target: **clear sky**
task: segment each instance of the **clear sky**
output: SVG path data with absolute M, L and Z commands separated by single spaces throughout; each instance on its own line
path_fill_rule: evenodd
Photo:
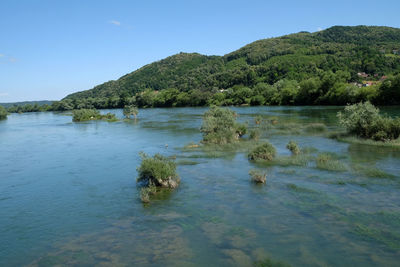
M 8 102 L 30 100 L 58 100 L 70 93 L 87 89 L 109 80 L 117 79 L 123 75 L 152 62 L 180 52 L 196 52 L 209 55 L 223 55 L 255 40 L 303 31 L 312 32 L 335 25 L 375 25 L 396 27 L 400 28 L 400 4 L 398 0 L 364 1 L 337 0 L 333 1 L 277 1 L 257 0 L 237 1 L 233 0 L 223 1 L 213 0 L 157 1 L 153 0 L 141 1 L 37 0 L 0 0 L 0 102 Z

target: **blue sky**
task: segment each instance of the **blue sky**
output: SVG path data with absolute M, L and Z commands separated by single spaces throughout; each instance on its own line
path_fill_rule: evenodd
M 106 81 L 116 79 L 123 75 L 152 62 L 180 52 L 197 52 L 209 55 L 223 55 L 255 40 L 298 32 L 303 30 L 312 32 L 335 25 L 380 25 L 400 28 L 399 7 L 397 0 L 389 1 L 252 1 L 211 1 L 207 0 L 197 1 L 117 1 L 78 1 L 0 0 L 0 102 L 8 102 L 30 100 L 58 100 L 70 93 L 88 89 Z

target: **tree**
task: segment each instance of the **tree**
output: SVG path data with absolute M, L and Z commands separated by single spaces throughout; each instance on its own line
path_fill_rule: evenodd
M 130 116 L 133 115 L 136 121 L 137 116 L 139 111 L 137 107 L 133 105 L 128 105 L 123 108 L 123 112 L 124 116 L 128 119 L 130 119 Z

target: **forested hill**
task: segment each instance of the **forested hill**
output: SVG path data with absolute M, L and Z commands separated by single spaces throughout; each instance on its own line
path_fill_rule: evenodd
M 314 33 L 304 32 L 256 41 L 224 56 L 207 56 L 194 53 L 180 53 L 145 66 L 114 81 L 110 81 L 97 86 L 90 90 L 75 93 L 67 96 L 64 100 L 70 100 L 69 105 L 84 106 L 89 98 L 93 107 L 118 107 L 129 102 L 142 106 L 178 106 L 212 104 L 230 105 L 235 104 L 343 104 L 360 100 L 368 100 L 379 102 L 389 100 L 391 104 L 400 102 L 400 96 L 393 96 L 397 89 L 392 88 L 400 72 L 400 29 L 388 27 L 368 26 L 336 26 Z M 391 81 L 389 90 L 382 87 L 386 78 Z M 382 90 L 390 91 L 389 95 L 380 94 Z M 245 90 L 239 96 L 235 96 L 236 92 Z M 367 91 L 362 85 L 370 87 Z M 173 99 L 156 99 L 161 97 Z

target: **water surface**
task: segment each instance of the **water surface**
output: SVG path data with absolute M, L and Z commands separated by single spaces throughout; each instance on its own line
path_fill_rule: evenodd
M 233 109 L 240 115 L 239 120 L 255 127 L 254 119 L 258 114 L 266 121 L 276 117 L 283 129 L 264 127 L 262 139 L 267 139 L 275 146 L 280 156 L 290 156 L 289 152 L 285 147 L 289 140 L 295 140 L 302 147 L 313 147 L 312 155 L 330 151 L 346 166 L 346 170 L 338 172 L 317 169 L 313 160 L 305 166 L 268 166 L 250 163 L 247 159 L 246 147 L 236 151 L 221 151 L 217 154 L 196 150 L 181 149 L 186 144 L 202 140 L 199 130 L 205 108 L 141 109 L 137 121 L 112 123 L 104 122 L 71 123 L 71 117 L 60 113 L 11 114 L 6 121 L 0 121 L 0 260 L 0 266 L 50 266 L 58 264 L 81 265 L 205 266 L 249 266 L 255 261 L 270 258 L 283 261 L 294 266 L 397 266 L 400 259 L 400 150 L 344 143 L 330 139 L 324 134 L 298 132 L 294 128 L 313 123 L 325 123 L 329 131 L 338 131 L 336 113 L 341 107 L 244 107 Z M 177 191 L 160 196 L 149 205 L 143 205 L 139 200 L 136 182 L 136 168 L 140 163 L 139 151 L 177 156 L 178 170 L 182 183 Z M 257 186 L 250 183 L 248 171 L 254 167 L 267 172 L 267 186 Z M 363 171 L 367 167 L 374 167 L 390 176 L 384 178 L 374 177 Z M 400 108 L 383 109 L 390 114 L 400 115 Z M 122 110 L 112 110 L 118 117 L 122 118 Z

